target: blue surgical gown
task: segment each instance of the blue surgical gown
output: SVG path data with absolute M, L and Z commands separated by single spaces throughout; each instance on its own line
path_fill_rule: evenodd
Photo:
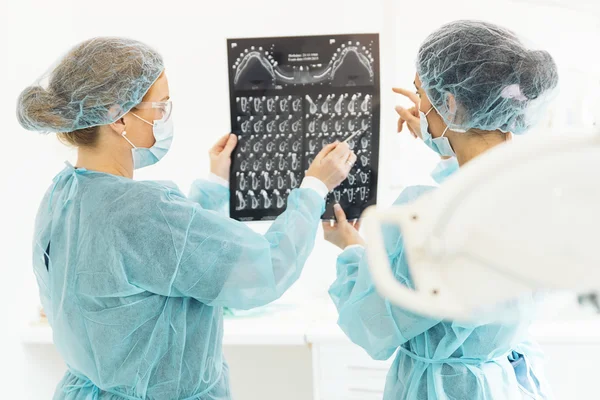
M 206 181 L 195 182 L 189 197 L 184 196 L 172 183 L 139 182 L 117 176 L 74 168 L 68 165 L 55 179 L 40 207 L 36 221 L 33 260 L 42 303 L 52 327 L 55 345 L 68 366 L 68 371 L 57 388 L 54 399 L 70 399 L 223 400 L 230 399 L 228 367 L 222 355 L 223 307 L 246 309 L 264 305 L 278 298 L 296 281 L 311 250 L 325 205 L 324 199 L 311 189 L 296 189 L 290 193 L 286 210 L 273 224 L 265 236 L 256 233 L 241 223 L 221 215 L 227 208 L 229 193 L 228 188 Z
M 384 400 L 429 400 L 438 399 L 449 400 L 468 399 L 472 400 L 495 399 L 548 398 L 548 387 L 542 387 L 543 382 L 541 368 L 533 369 L 541 364 L 541 353 L 528 334 L 528 328 L 534 316 L 539 299 L 534 295 L 525 297 L 511 303 L 512 310 L 518 317 L 515 324 L 494 324 L 485 322 L 465 324 L 439 320 L 418 315 L 393 305 L 378 295 L 370 275 L 364 248 L 355 246 L 347 249 L 339 256 L 337 264 L 337 278 L 331 287 L 329 293 L 339 312 L 338 325 L 352 341 L 366 350 L 373 359 L 385 360 L 397 354 L 387 377 L 384 393 Z M 404 249 L 402 236 L 397 227 L 386 226 L 384 230 L 385 245 L 396 279 L 407 286 L 413 288 Z M 429 186 L 415 186 L 404 189 L 395 204 L 409 203 L 434 188 Z M 450 175 L 444 168 L 457 169 L 457 164 L 451 161 L 441 166 L 436 180 L 442 181 Z M 517 369 L 512 367 L 522 358 L 528 361 Z M 527 397 L 526 393 L 534 393 L 540 397 Z M 526 382 L 533 382 L 527 387 L 523 387 Z
M 447 179 L 453 174 L 459 170 L 459 165 L 456 157 L 450 157 L 439 162 L 431 173 L 431 177 L 439 184 L 443 183 Z

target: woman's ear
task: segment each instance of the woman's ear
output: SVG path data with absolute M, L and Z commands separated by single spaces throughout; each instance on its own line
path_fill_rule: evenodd
M 125 130 L 125 123 L 124 118 L 121 118 L 119 119 L 113 123 L 109 124 L 109 125 L 113 132 L 114 132 L 119 135 L 121 135 Z
M 449 115 L 447 115 L 447 119 L 453 124 L 460 125 L 464 121 L 465 117 L 465 111 L 460 105 L 453 94 L 447 93 L 446 96 L 446 104 Z
M 447 96 L 446 100 L 447 104 L 447 107 L 451 115 L 456 115 L 457 110 L 457 106 L 455 97 L 452 94 L 448 93 Z
M 122 111 L 123 111 L 121 106 L 117 104 L 114 105 L 109 108 L 108 113 L 108 118 L 111 120 L 113 120 L 123 113 Z
M 120 135 L 122 134 L 122 133 L 125 129 L 125 123 L 123 117 L 121 116 L 118 120 L 113 123 L 109 124 L 110 128 L 115 132 Z M 116 118 L 121 114 L 122 114 L 122 110 L 121 106 L 117 105 L 112 105 L 108 111 L 109 117 L 112 120 Z

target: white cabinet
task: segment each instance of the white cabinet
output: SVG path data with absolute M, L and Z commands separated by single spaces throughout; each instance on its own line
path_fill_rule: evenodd
M 385 383 L 386 375 L 392 361 L 374 361 L 359 347 L 345 341 L 339 343 L 328 343 L 321 345 L 313 345 L 313 379 L 315 386 L 314 400 L 376 400 L 381 400 Z

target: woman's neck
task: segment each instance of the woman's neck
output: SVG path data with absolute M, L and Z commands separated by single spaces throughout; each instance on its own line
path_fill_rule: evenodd
M 78 168 L 84 168 L 88 170 L 106 173 L 133 179 L 133 164 L 130 150 L 127 154 L 118 154 L 125 152 L 121 151 L 116 151 L 110 152 L 97 147 L 92 148 L 86 147 L 80 147 L 78 150 L 78 158 L 76 166 Z
M 456 135 L 456 141 L 455 152 L 459 166 L 461 166 L 482 154 L 492 148 L 508 141 L 512 138 L 512 134 L 499 132 L 497 133 L 488 132 L 484 133 L 461 133 Z

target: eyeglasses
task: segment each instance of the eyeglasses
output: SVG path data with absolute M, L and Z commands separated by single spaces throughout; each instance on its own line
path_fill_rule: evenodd
M 141 102 L 133 108 L 142 110 L 143 109 L 154 109 L 158 111 L 158 118 L 152 118 L 155 120 L 163 121 L 167 121 L 170 117 L 172 110 L 172 100 L 160 102 Z

